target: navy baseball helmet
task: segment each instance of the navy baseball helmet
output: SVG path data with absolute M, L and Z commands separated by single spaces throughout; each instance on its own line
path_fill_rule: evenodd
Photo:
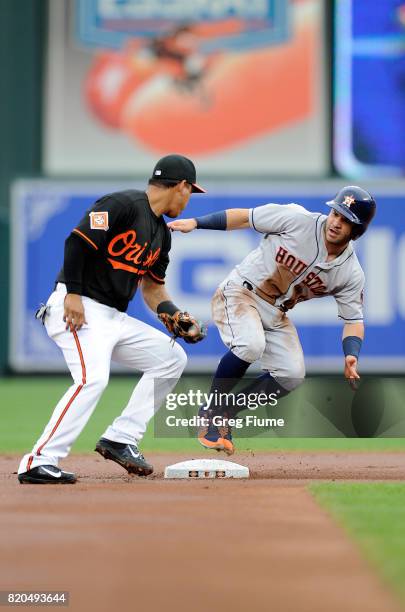
M 340 190 L 336 195 L 334 199 L 326 202 L 326 204 L 348 219 L 353 225 L 351 238 L 354 240 L 361 236 L 366 230 L 374 216 L 376 211 L 376 203 L 373 197 L 365 190 L 357 186 L 347 186 Z

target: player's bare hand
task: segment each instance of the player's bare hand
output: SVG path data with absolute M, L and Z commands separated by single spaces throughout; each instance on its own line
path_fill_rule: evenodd
M 357 371 L 357 357 L 349 355 L 345 357 L 345 363 L 344 374 L 350 385 L 353 390 L 357 389 L 356 381 L 360 379 L 360 376 Z
M 172 221 L 167 224 L 167 225 L 171 231 L 179 231 L 183 233 L 188 233 L 196 229 L 197 225 L 196 219 L 184 219 Z
M 66 324 L 66 330 L 70 329 L 71 331 L 76 330 L 80 330 L 82 326 L 86 323 L 84 307 L 82 301 L 81 296 L 76 294 L 67 294 L 64 301 L 64 313 L 63 320 Z

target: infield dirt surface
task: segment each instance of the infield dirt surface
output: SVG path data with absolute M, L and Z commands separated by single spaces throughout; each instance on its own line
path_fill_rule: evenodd
M 166 465 L 190 458 L 220 458 L 209 454 L 148 454 L 147 458 L 154 464 L 156 473 L 146 479 L 127 476 L 119 466 L 96 455 L 73 455 L 63 462 L 63 468 L 77 472 L 80 481 L 75 485 L 55 486 L 18 485 L 15 473 L 19 458 L 9 455 L 0 457 L 1 571 L 0 590 L 61 590 L 70 592 L 70 610 L 75 612 L 140 610 L 144 612 L 212 609 L 290 612 L 392 612 L 404 609 L 359 553 L 356 546 L 326 512 L 320 508 L 306 488 L 310 480 L 401 480 L 405 478 L 405 453 L 292 453 L 239 453 L 230 459 L 250 467 L 250 480 L 163 480 L 163 470 Z

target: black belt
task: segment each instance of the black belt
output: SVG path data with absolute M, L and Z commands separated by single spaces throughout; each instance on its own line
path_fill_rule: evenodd
M 242 286 L 250 291 L 254 292 L 254 293 L 260 297 L 262 296 L 256 292 L 253 286 L 250 282 L 246 281 L 243 281 Z M 284 313 L 288 311 L 288 308 L 283 305 L 276 306 L 270 302 L 270 301 L 263 298 L 261 299 L 263 299 L 280 310 Z

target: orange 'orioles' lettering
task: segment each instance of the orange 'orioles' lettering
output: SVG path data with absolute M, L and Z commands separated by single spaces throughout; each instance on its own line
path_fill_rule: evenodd
M 142 245 L 136 242 L 136 230 L 130 230 L 114 237 L 110 242 L 108 246 L 108 252 L 111 256 L 116 257 L 124 256 L 125 261 L 138 265 L 142 265 L 146 268 L 150 267 L 158 260 L 160 253 L 160 247 L 155 250 L 149 252 L 143 263 L 142 257 L 148 245 L 148 241 Z M 119 269 L 142 275 L 147 271 L 142 270 L 126 263 L 109 258 L 108 259 L 114 269 Z

